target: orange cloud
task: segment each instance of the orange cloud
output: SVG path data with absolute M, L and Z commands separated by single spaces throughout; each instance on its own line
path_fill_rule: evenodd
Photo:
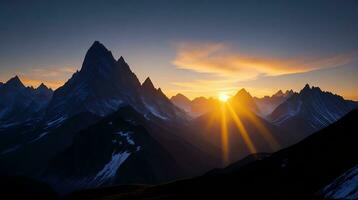
M 328 57 L 312 58 L 306 58 L 302 57 L 298 58 L 289 58 L 285 59 L 277 58 L 268 58 L 264 56 L 256 56 L 247 55 L 231 50 L 227 45 L 220 43 L 193 43 L 191 44 L 182 44 L 178 46 L 176 58 L 171 62 L 181 69 L 186 69 L 201 73 L 209 73 L 224 77 L 234 77 L 238 81 L 249 80 L 257 78 L 259 75 L 272 76 L 307 72 L 320 69 L 341 66 L 351 62 L 357 57 L 352 54 L 348 54 L 336 55 Z

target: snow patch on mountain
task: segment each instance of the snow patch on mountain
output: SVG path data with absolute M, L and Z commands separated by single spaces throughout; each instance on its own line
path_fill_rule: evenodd
M 61 124 L 63 121 L 67 119 L 67 117 L 62 116 L 49 122 L 47 124 L 48 127 L 53 127 L 53 126 Z
M 21 147 L 21 145 L 17 144 L 19 145 L 16 145 L 10 148 L 5 150 L 0 153 L 2 155 L 10 153 L 15 151 Z
M 131 154 L 128 152 L 121 152 L 117 153 L 113 153 L 112 156 L 111 160 L 104 166 L 102 170 L 101 169 L 93 179 L 92 182 L 97 183 L 95 184 L 99 185 L 107 181 L 112 179 L 116 174 L 116 173 L 119 168 L 124 162 Z
M 30 141 L 30 143 L 38 141 L 40 139 L 49 133 L 48 131 L 42 133 L 34 139 Z
M 330 184 L 323 189 L 323 191 L 325 198 L 330 199 L 337 199 L 354 200 L 358 199 L 358 166 L 355 166 L 355 167 L 346 172 L 339 177 Z
M 159 112 L 157 110 L 155 107 L 148 104 L 144 101 L 144 103 L 147 109 L 155 116 L 159 118 L 164 120 L 168 120 L 168 118 L 164 116 Z
M 125 132 L 121 131 L 116 133 L 114 133 L 120 135 L 121 137 L 125 137 L 128 143 L 128 144 L 135 145 L 135 143 L 133 139 L 131 138 L 130 134 L 132 134 L 132 132 Z

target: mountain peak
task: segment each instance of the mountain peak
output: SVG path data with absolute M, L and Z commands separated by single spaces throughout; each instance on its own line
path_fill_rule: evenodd
M 284 95 L 285 94 L 281 91 L 283 90 L 280 90 L 274 94 L 273 97 L 279 97 Z
M 98 41 L 95 41 L 88 50 L 87 52 L 82 66 L 81 71 L 86 71 L 97 70 L 100 68 L 110 68 L 115 62 L 115 60 L 112 54 L 103 44 Z
M 143 88 L 154 89 L 155 89 L 155 88 L 150 78 L 151 77 L 147 77 L 143 83 L 142 86 Z
M 120 58 L 116 61 L 119 63 L 126 63 L 123 57 L 124 56 L 120 56 Z
M 44 83 L 42 83 L 35 89 L 38 90 L 45 90 L 43 91 L 51 90 L 51 89 L 47 87 Z
M 98 41 L 93 41 L 95 42 L 91 45 L 91 49 L 92 47 L 95 48 L 105 48 L 105 46 L 101 43 Z
M 310 86 L 307 82 L 306 84 L 303 89 L 303 90 L 308 89 L 310 89 Z
M 10 79 L 6 82 L 6 86 L 7 85 L 15 87 L 25 87 L 17 75 L 16 76 Z
M 176 94 L 176 95 L 171 97 L 171 100 L 177 99 L 180 100 L 190 101 L 189 98 L 188 98 L 184 95 L 180 93 Z
M 95 41 L 91 46 L 88 51 L 87 53 L 91 52 L 102 53 L 106 53 L 110 52 L 103 44 L 98 41 Z
M 236 97 L 250 97 L 251 98 L 252 97 L 249 92 L 248 92 L 243 88 L 237 92 L 235 96 Z

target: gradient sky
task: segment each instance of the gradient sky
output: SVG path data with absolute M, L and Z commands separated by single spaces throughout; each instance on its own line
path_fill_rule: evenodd
M 38 85 L 41 81 L 54 88 L 63 84 L 75 70 L 80 69 L 86 51 L 95 40 L 101 41 L 116 57 L 123 56 L 142 82 L 148 75 L 157 87 L 161 87 L 168 96 L 181 92 L 191 98 L 198 96 L 216 96 L 219 92 L 231 95 L 244 86 L 250 93 L 256 96 L 269 95 L 278 90 L 294 89 L 298 91 L 307 83 L 342 95 L 346 98 L 358 100 L 358 1 L 241 1 L 201 1 L 197 0 L 159 1 L 138 1 L 134 0 L 122 1 L 36 1 L 0 0 L 0 81 L 4 82 L 16 74 L 28 85 Z

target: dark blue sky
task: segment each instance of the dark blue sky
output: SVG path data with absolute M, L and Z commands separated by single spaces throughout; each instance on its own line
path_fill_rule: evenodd
M 299 89 L 307 81 L 352 98 L 358 98 L 356 74 L 358 75 L 357 63 L 355 59 L 358 51 L 358 1 L 198 1 L 155 1 L 58 1 L 54 2 L 44 1 L 2 1 L 0 7 L 0 81 L 6 81 L 11 75 L 20 74 L 30 84 L 37 84 L 40 80 L 54 86 L 68 79 L 73 70 L 80 68 L 85 53 L 94 40 L 99 40 L 112 51 L 115 57 L 123 56 L 141 80 L 150 75 L 155 84 L 163 88 L 169 94 L 182 91 L 190 96 L 201 95 L 210 96 L 219 91 L 222 85 L 218 84 L 214 91 L 205 91 L 201 88 L 190 89 L 190 84 L 201 83 L 202 87 L 229 79 L 225 91 L 229 93 L 235 88 L 245 87 L 253 89 L 252 93 L 260 95 L 272 92 L 282 85 L 282 89 Z M 255 73 L 247 79 L 227 77 L 219 72 L 202 68 L 196 63 L 186 63 L 182 60 L 183 67 L 172 62 L 178 59 L 178 46 L 190 43 L 190 48 L 184 48 L 184 52 L 197 48 L 203 48 L 204 44 L 224 44 L 225 53 L 220 52 L 220 63 L 225 58 L 225 64 L 231 65 L 232 57 L 239 57 L 242 65 L 244 55 L 256 60 L 263 60 L 267 63 L 287 63 L 288 59 L 295 59 L 294 68 L 301 64 L 297 59 L 309 60 L 311 69 L 302 71 L 282 70 L 278 73 L 271 73 L 272 70 L 254 69 Z M 339 56 L 349 57 L 348 61 L 328 63 L 322 61 Z M 282 84 L 271 86 L 264 80 L 272 78 L 279 82 L 282 78 Z M 308 78 L 319 69 L 324 71 L 317 76 L 320 80 Z M 338 86 L 333 86 L 332 82 L 339 82 Z M 274 58 L 274 62 L 267 58 Z M 289 74 L 289 81 L 285 75 Z M 334 75 L 341 74 L 339 78 Z

